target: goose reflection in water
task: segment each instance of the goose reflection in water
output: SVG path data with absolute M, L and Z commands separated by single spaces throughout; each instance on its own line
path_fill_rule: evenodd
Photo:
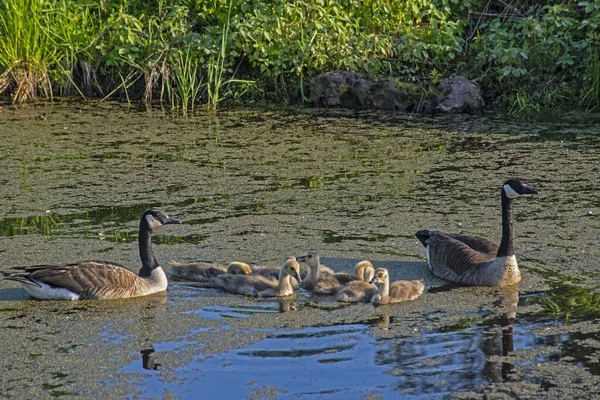
M 155 353 L 155 351 L 153 347 L 151 347 L 147 349 L 141 350 L 142 358 L 142 368 L 148 370 L 161 370 L 162 368 L 162 364 L 158 363 L 155 361 L 153 353 Z
M 278 301 L 279 307 L 279 313 L 283 313 L 296 310 L 296 305 L 293 301 L 289 300 L 282 299 Z
M 508 362 L 504 357 L 508 356 L 514 350 L 513 331 L 513 326 L 516 316 L 519 297 L 519 292 L 517 287 L 508 287 L 500 290 L 500 299 L 494 304 L 505 311 L 501 315 L 491 321 L 484 333 L 484 337 L 482 341 L 482 350 L 487 358 L 483 370 L 483 375 L 491 382 L 503 382 L 510 380 L 510 376 L 514 371 L 514 366 L 512 362 Z M 498 357 L 502 357 L 502 361 L 494 361 Z
M 516 361 L 512 361 L 511 354 L 514 350 L 513 327 L 516 315 L 519 296 L 518 288 L 514 287 L 491 289 L 488 293 L 495 298 L 493 304 L 498 310 L 482 322 L 473 323 L 479 318 L 466 317 L 458 320 L 456 325 L 447 326 L 438 330 L 428 331 L 414 330 L 412 334 L 404 333 L 405 325 L 413 323 L 410 314 L 396 319 L 395 315 L 390 316 L 385 312 L 395 310 L 390 306 L 385 306 L 378 309 L 378 318 L 373 321 L 371 332 L 380 346 L 375 355 L 375 364 L 391 367 L 388 373 L 396 377 L 396 387 L 411 393 L 432 394 L 440 394 L 440 385 L 444 384 L 442 393 L 451 394 L 496 382 L 501 382 L 514 379 Z M 436 288 L 435 292 L 440 292 L 442 288 Z

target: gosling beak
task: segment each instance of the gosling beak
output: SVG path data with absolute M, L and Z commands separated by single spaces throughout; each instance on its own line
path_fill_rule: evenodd
M 297 262 L 305 262 L 306 260 L 306 255 L 298 257 L 296 257 Z
M 369 283 L 372 284 L 376 284 L 378 283 L 376 278 L 372 278 L 374 279 L 371 279 Z
M 183 222 L 179 220 L 177 220 L 167 216 L 167 220 L 165 224 L 182 224 Z
M 298 282 L 299 284 L 303 282 L 302 281 L 300 274 L 296 272 L 294 278 L 295 276 L 295 278 Z

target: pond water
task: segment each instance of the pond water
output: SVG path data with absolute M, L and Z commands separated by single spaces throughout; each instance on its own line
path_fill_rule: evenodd
M 0 109 L 0 273 L 15 266 L 103 259 L 119 262 L 136 271 L 141 265 L 137 251 L 138 217 L 148 208 L 160 208 L 186 224 L 161 227 L 152 237 L 158 261 L 241 260 L 278 266 L 286 256 L 319 250 L 324 263 L 337 270 L 350 271 L 358 260 L 367 259 L 390 270 L 391 279 L 423 279 L 430 290 L 414 302 L 377 307 L 367 304 L 346 306 L 326 297 L 314 297 L 302 289 L 291 299 L 252 299 L 221 292 L 207 284 L 172 280 L 167 293 L 136 299 L 99 302 L 34 301 L 14 282 L 0 280 L 0 396 L 18 398 L 79 397 L 92 398 L 416 398 L 590 398 L 600 395 L 600 223 L 600 115 L 565 115 L 523 120 L 485 116 L 436 116 L 312 109 L 247 109 L 179 118 L 103 103 L 59 104 Z M 517 199 L 514 209 L 516 252 L 525 279 L 518 287 L 501 289 L 480 287 L 450 288 L 429 273 L 423 248 L 413 235 L 419 229 L 436 229 L 500 239 L 500 184 L 509 177 L 519 177 L 540 191 L 540 196 Z

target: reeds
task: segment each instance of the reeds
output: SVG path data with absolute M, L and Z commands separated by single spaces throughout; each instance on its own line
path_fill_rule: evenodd
M 233 4 L 233 0 L 229 0 L 229 6 L 227 20 L 222 29 L 221 41 L 221 45 L 216 57 L 214 55 L 210 57 L 207 67 L 207 81 L 206 85 L 207 105 L 209 109 L 216 110 L 218 103 L 223 99 L 222 94 L 222 90 L 224 86 L 236 83 L 247 85 L 253 84 L 253 81 L 235 79 L 233 78 L 223 82 L 223 75 L 226 69 L 225 62 L 227 55 L 227 51 L 228 39 L 230 31 L 231 13 Z
M 199 95 L 201 88 L 204 86 L 202 77 L 199 74 L 199 64 L 192 51 L 192 46 L 188 45 L 183 49 L 179 49 L 172 55 L 173 65 L 170 82 L 167 86 L 168 94 L 173 109 L 181 109 L 184 116 L 187 116 L 189 111 L 193 112 L 195 103 Z
M 600 110 L 600 60 L 598 48 L 590 47 L 589 70 L 589 81 L 584 90 L 582 98 L 582 103 L 587 111 L 596 111 Z
M 20 103 L 35 100 L 39 92 L 45 96 L 52 96 L 52 91 L 48 71 L 49 66 L 54 58 L 54 49 L 44 28 L 48 24 L 46 11 L 43 7 L 44 3 L 39 0 L 5 0 L 0 3 L 0 71 L 4 71 L 0 77 L 0 95 L 8 90 L 11 94 L 13 103 Z

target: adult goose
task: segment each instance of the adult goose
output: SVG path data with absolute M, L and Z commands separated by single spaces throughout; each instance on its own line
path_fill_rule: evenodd
M 178 224 L 182 222 L 169 217 L 161 211 L 153 210 L 148 210 L 141 217 L 139 229 L 139 249 L 142 266 L 138 275 L 119 264 L 106 261 L 83 261 L 71 264 L 57 265 L 42 265 L 17 268 L 25 272 L 6 275 L 5 279 L 20 282 L 25 290 L 34 298 L 46 300 L 99 300 L 128 298 L 148 295 L 166 290 L 168 283 L 165 273 L 158 263 L 152 250 L 151 237 L 152 230 L 164 224 Z
M 499 246 L 481 237 L 445 233 L 437 231 L 421 230 L 416 232 L 416 236 L 425 247 L 428 263 L 433 274 L 445 280 L 467 285 L 504 286 L 515 284 L 521 280 L 521 275 L 514 252 L 513 241 L 513 224 L 511 216 L 512 201 L 521 195 L 538 194 L 536 190 L 515 179 L 509 179 L 502 186 L 501 192 L 502 212 L 502 238 Z

